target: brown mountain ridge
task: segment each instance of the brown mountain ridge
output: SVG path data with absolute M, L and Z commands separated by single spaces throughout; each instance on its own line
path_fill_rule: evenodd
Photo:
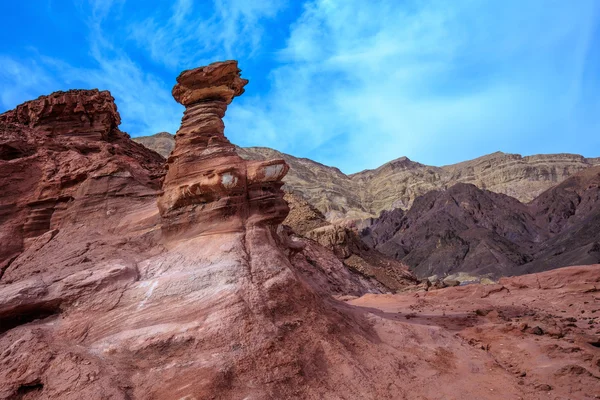
M 595 264 L 600 262 L 600 166 L 583 170 L 544 192 L 526 205 L 509 196 L 481 189 L 471 184 L 459 183 L 444 191 L 432 191 L 416 199 L 410 210 L 405 213 L 400 209 L 383 212 L 379 218 L 367 221 L 361 235 L 366 243 L 384 253 L 408 264 L 418 276 L 445 275 L 461 272 L 476 275 L 490 274 L 495 277 L 525 274 L 571 265 Z
M 284 159 L 290 166 L 290 171 L 284 179 L 284 190 L 300 196 L 321 211 L 329 221 L 355 220 L 379 216 L 381 211 L 397 208 L 408 210 L 417 197 L 433 190 L 443 190 L 457 183 L 470 183 L 482 189 L 511 196 L 526 204 L 546 190 L 578 172 L 595 165 L 600 165 L 600 158 L 588 158 L 573 154 L 556 154 L 524 156 L 498 152 L 460 163 L 441 167 L 424 165 L 402 157 L 384 164 L 377 169 L 346 175 L 336 168 L 327 166 L 305 158 L 299 158 L 264 147 L 250 147 L 237 150 L 242 158 L 257 160 L 276 158 Z M 152 136 L 132 138 L 167 158 L 174 145 L 174 136 L 164 132 Z

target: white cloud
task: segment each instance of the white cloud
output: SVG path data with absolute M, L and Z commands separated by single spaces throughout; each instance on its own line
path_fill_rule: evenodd
M 284 151 L 338 166 L 347 172 L 375 166 L 404 154 L 422 163 L 443 164 L 496 151 L 546 151 L 548 142 L 554 144 L 554 151 L 560 151 L 565 133 L 575 134 L 567 122 L 580 99 L 576 88 L 581 86 L 582 71 L 598 8 L 594 1 L 580 0 L 576 5 L 560 1 L 498 2 L 472 1 L 399 1 L 319 0 L 307 4 L 303 14 L 293 26 L 285 48 L 279 52 L 280 65 L 270 72 L 272 88 L 262 103 L 248 97 L 238 100 L 241 107 L 251 107 L 255 116 L 265 120 L 248 125 L 234 120 L 239 117 L 233 113 L 227 116 L 230 138 L 241 143 L 272 146 Z M 266 125 L 273 127 L 263 138 L 259 129 Z
M 73 66 L 50 58 L 44 58 L 47 65 L 53 66 L 62 81 L 66 82 L 72 87 L 87 86 L 110 90 L 115 100 L 122 117 L 121 129 L 139 136 L 151 135 L 163 131 L 175 132 L 178 127 L 182 113 L 183 107 L 174 102 L 166 82 L 145 71 L 121 49 L 117 48 L 103 36 L 103 32 L 99 25 L 92 25 L 90 40 L 91 55 L 97 66 L 93 68 L 85 68 Z
M 226 117 L 226 134 L 235 144 L 268 146 L 342 168 L 346 173 L 374 167 L 404 154 L 417 161 L 432 164 L 444 164 L 498 150 L 517 152 L 569 151 L 582 152 L 578 144 L 590 142 L 591 130 L 600 128 L 596 86 L 587 84 L 597 69 L 590 62 L 593 32 L 597 27 L 599 4 L 593 0 L 568 3 L 558 0 L 503 1 L 463 0 L 398 1 L 316 0 L 305 3 L 281 49 L 273 49 L 265 27 L 279 17 L 284 6 L 283 1 L 214 0 L 210 2 L 179 0 L 168 9 L 148 8 L 134 14 L 123 11 L 129 6 L 124 0 L 91 0 L 81 17 L 88 22 L 91 65 L 82 66 L 35 54 L 29 61 L 0 55 L 0 100 L 6 109 L 21 101 L 65 87 L 96 87 L 112 91 L 123 118 L 122 129 L 138 136 L 164 131 L 176 132 L 183 108 L 175 103 L 170 94 L 172 80 L 166 82 L 157 76 L 165 65 L 174 78 L 179 69 L 193 67 L 224 58 L 240 58 L 240 67 L 267 65 L 268 88 L 257 94 L 250 85 L 246 94 L 232 103 Z
M 173 68 L 181 67 L 187 68 L 208 63 L 216 59 L 240 58 L 250 56 L 259 49 L 264 32 L 260 21 L 275 17 L 284 5 L 282 0 L 249 1 L 245 0 L 214 0 L 213 4 L 203 3 L 199 6 L 191 0 L 178 0 L 171 10 L 168 19 L 160 15 L 155 15 L 134 23 L 128 28 L 130 37 L 149 52 L 150 56 L 155 62 Z
M 44 94 L 48 94 L 48 90 L 57 90 L 58 84 L 51 74 L 48 73 L 44 67 L 35 61 L 31 60 L 20 60 L 15 58 L 0 54 L 0 86 L 2 89 L 0 92 L 0 102 L 3 110 L 7 110 L 12 108 L 16 105 Z

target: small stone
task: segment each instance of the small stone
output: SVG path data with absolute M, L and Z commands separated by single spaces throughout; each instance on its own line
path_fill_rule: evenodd
M 547 384 L 541 384 L 536 387 L 538 390 L 547 392 L 553 390 L 552 386 L 551 386 Z
M 460 283 L 458 280 L 448 279 L 446 280 L 444 280 L 443 283 L 448 287 L 455 287 L 460 285 Z
M 524 322 L 518 325 L 520 326 L 518 327 L 521 332 L 523 332 L 527 330 L 528 326 L 528 324 Z
M 544 333 L 544 332 L 539 326 L 535 326 L 537 327 L 532 328 L 531 333 L 535 335 L 543 335 Z

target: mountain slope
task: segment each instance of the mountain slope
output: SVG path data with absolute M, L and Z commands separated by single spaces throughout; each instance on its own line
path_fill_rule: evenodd
M 470 184 L 459 183 L 444 191 L 432 191 L 417 198 L 408 212 L 397 211 L 383 212 L 380 218 L 367 221 L 361 235 L 365 242 L 384 253 L 408 264 L 418 276 L 442 275 L 462 272 L 479 275 L 488 274 L 495 276 L 515 275 L 546 270 L 569 265 L 595 264 L 600 261 L 600 166 L 583 170 L 543 193 L 527 205 L 509 196 L 480 189 Z

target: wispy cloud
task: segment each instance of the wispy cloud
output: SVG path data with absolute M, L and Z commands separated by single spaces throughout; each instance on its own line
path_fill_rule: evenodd
M 19 103 L 53 91 L 71 88 L 97 88 L 111 91 L 122 117 L 121 129 L 137 135 L 150 135 L 162 131 L 174 132 L 177 128 L 183 109 L 172 98 L 169 85 L 158 77 L 143 70 L 138 63 L 131 59 L 119 44 L 106 37 L 103 25 L 111 13 L 119 12 L 119 8 L 123 6 L 123 1 L 116 0 L 110 1 L 93 0 L 88 3 L 79 3 L 81 15 L 86 21 L 90 57 L 93 66 L 85 67 L 52 57 L 35 53 L 26 62 L 7 56 L 0 56 L 0 62 L 4 65 L 0 70 L 0 82 L 7 81 L 1 97 L 4 108 L 11 108 Z
M 52 75 L 48 72 L 44 66 L 33 60 L 24 60 L 0 54 L 0 88 L 0 104 L 3 109 L 9 109 L 23 102 L 47 93 L 48 90 L 57 90 L 58 84 Z
M 172 68 L 181 67 L 187 68 L 220 59 L 239 58 L 250 56 L 260 48 L 262 37 L 265 33 L 261 23 L 265 19 L 274 18 L 284 5 L 282 0 L 266 0 L 257 2 L 242 0 L 216 0 L 212 3 L 204 2 L 199 6 L 191 0 L 178 0 L 173 6 L 168 17 L 160 14 L 150 16 L 138 22 L 132 23 L 128 29 L 131 37 L 138 45 L 147 50 L 154 61 Z
M 419 161 L 439 165 L 498 150 L 521 152 L 569 151 L 564 136 L 587 133 L 573 130 L 568 123 L 574 107 L 581 107 L 582 66 L 586 64 L 593 29 L 598 27 L 598 2 L 581 0 L 576 6 L 559 1 L 499 2 L 462 1 L 381 1 L 377 2 L 321 0 L 307 4 L 304 13 L 293 26 L 286 46 L 279 54 L 282 65 L 271 71 L 272 89 L 253 115 L 266 121 L 238 125 L 235 114 L 229 116 L 229 126 L 236 129 L 230 136 L 246 144 L 263 143 L 299 155 L 312 157 L 341 167 L 350 172 L 366 167 L 375 167 L 387 160 L 406 155 Z M 258 128 L 266 125 L 281 133 L 262 138 Z M 257 103 L 252 99 L 241 100 L 250 103 L 255 109 Z M 595 112 L 587 107 L 578 114 Z
M 35 96 L 70 87 L 96 87 L 112 91 L 123 118 L 122 129 L 136 136 L 178 129 L 182 108 L 174 102 L 169 91 L 179 70 L 233 57 L 251 80 L 247 93 L 232 104 L 226 116 L 226 135 L 237 144 L 267 146 L 336 166 L 348 173 L 375 166 L 404 154 L 417 161 L 438 165 L 462 160 L 498 150 L 525 153 L 552 152 L 580 152 L 596 157 L 600 143 L 600 101 L 598 97 L 600 58 L 600 4 L 594 0 L 571 2 L 544 0 L 490 2 L 481 0 L 408 0 L 404 1 L 310 0 L 298 9 L 282 0 L 248 1 L 244 0 L 178 1 L 168 6 L 130 0 L 75 0 L 81 21 L 85 22 L 88 52 L 85 60 L 60 57 L 50 51 L 0 52 L 0 103 L 6 109 Z

